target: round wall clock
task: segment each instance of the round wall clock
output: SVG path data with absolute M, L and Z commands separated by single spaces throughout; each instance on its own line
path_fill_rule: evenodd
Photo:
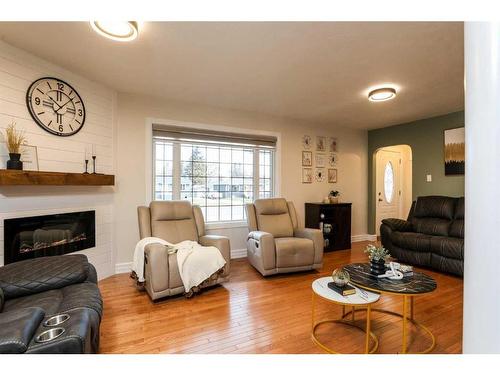
M 76 134 L 83 126 L 85 122 L 85 109 L 84 104 L 80 96 L 72 86 L 62 80 L 50 77 L 45 77 L 37 80 L 32 83 L 27 91 L 26 100 L 29 111 L 32 117 L 39 126 L 50 133 L 60 136 L 70 136 Z

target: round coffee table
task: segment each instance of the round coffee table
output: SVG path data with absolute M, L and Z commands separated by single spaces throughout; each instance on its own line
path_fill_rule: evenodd
M 378 278 L 370 273 L 370 265 L 367 263 L 355 263 L 342 267 L 350 274 L 350 283 L 363 289 L 383 294 L 398 295 L 403 296 L 403 314 L 391 311 L 380 309 L 372 309 L 372 311 L 380 312 L 400 317 L 402 318 L 402 353 L 407 353 L 407 322 L 409 321 L 428 334 L 432 342 L 430 346 L 421 352 L 411 353 L 414 354 L 423 354 L 431 352 L 435 346 L 436 341 L 434 336 L 428 328 L 414 319 L 414 298 L 415 296 L 433 292 L 437 287 L 436 281 L 431 277 L 422 273 L 414 272 L 412 276 L 404 278 L 400 280 L 391 280 L 387 278 Z M 408 318 L 408 299 L 410 299 L 410 315 Z
M 347 296 L 343 296 L 328 287 L 328 282 L 332 281 L 332 277 L 323 277 L 313 281 L 312 286 L 312 339 L 316 344 L 329 353 L 340 354 L 321 342 L 316 336 L 316 329 L 321 325 L 328 323 L 335 324 L 333 323 L 349 325 L 365 332 L 365 353 L 372 353 L 376 351 L 378 347 L 378 340 L 374 333 L 370 331 L 370 319 L 371 305 L 380 299 L 380 295 L 372 292 L 364 292 L 364 297 L 361 296 L 359 291 L 355 294 Z M 315 309 L 316 297 L 331 303 L 342 305 L 343 309 L 341 319 L 332 319 L 315 322 Z M 366 309 L 367 313 L 366 318 L 366 330 L 354 323 L 354 311 L 358 308 Z M 345 306 L 352 307 L 352 320 L 350 321 L 343 318 L 346 316 L 345 310 Z M 370 336 L 373 340 L 373 345 L 370 350 Z

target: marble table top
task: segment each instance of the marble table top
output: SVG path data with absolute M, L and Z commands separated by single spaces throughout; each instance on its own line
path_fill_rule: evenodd
M 379 294 L 371 292 L 365 292 L 365 294 L 360 293 L 359 288 L 356 288 L 356 294 L 344 296 L 333 290 L 328 287 L 328 283 L 332 281 L 332 276 L 319 278 L 313 281 L 312 286 L 313 292 L 320 296 L 324 298 L 340 304 L 347 305 L 367 305 L 375 302 L 379 300 L 380 296 Z
M 349 273 L 351 283 L 362 288 L 383 293 L 405 294 L 412 295 L 428 293 L 436 289 L 437 285 L 436 281 L 431 277 L 425 274 L 414 271 L 413 276 L 404 277 L 402 280 L 391 280 L 387 278 L 380 279 L 370 273 L 370 267 L 369 263 L 354 263 L 342 267 Z

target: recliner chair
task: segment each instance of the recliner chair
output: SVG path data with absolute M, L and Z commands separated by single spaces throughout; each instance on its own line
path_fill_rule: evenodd
M 145 206 L 138 207 L 138 214 L 140 234 L 140 238 L 151 237 L 159 237 L 171 243 L 178 243 L 185 240 L 195 241 L 204 246 L 214 246 L 218 248 L 226 261 L 222 274 L 216 279 L 203 284 L 203 287 L 211 286 L 228 280 L 230 269 L 230 243 L 228 237 L 206 234 L 203 214 L 199 206 L 193 206 L 187 201 L 152 201 L 149 207 Z M 185 292 L 178 268 L 177 261 L 177 254 L 168 254 L 166 246 L 159 244 L 148 244 L 145 249 L 145 288 L 152 300 L 183 293 Z
M 252 204 L 247 204 L 246 209 L 249 232 L 247 240 L 247 255 L 250 263 L 264 276 L 275 274 L 318 269 L 322 267 L 324 241 L 321 231 L 317 229 L 299 228 L 295 208 L 292 202 L 288 202 L 282 198 L 273 198 L 271 199 L 258 199 Z

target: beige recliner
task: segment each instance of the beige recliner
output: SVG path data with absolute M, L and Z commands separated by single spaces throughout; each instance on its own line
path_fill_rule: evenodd
M 206 235 L 203 215 L 199 206 L 192 206 L 188 201 L 152 201 L 149 207 L 143 206 L 138 207 L 140 238 L 151 237 L 159 237 L 171 243 L 178 243 L 185 240 L 196 241 L 204 246 L 214 246 L 218 248 L 226 261 L 223 272 L 217 279 L 202 285 L 205 287 L 217 284 L 227 280 L 230 272 L 230 243 L 228 237 L 213 235 Z M 150 244 L 145 247 L 145 288 L 152 300 L 168 296 L 184 293 L 185 291 L 179 272 L 177 262 L 177 254 L 168 255 L 166 247 L 160 244 Z
M 324 242 L 321 231 L 317 229 L 299 228 L 295 208 L 292 202 L 288 202 L 282 198 L 275 198 L 271 199 L 258 199 L 253 204 L 246 204 L 247 219 L 249 231 L 247 242 L 247 256 L 251 264 L 264 276 L 281 273 L 318 269 L 322 267 L 323 251 Z

